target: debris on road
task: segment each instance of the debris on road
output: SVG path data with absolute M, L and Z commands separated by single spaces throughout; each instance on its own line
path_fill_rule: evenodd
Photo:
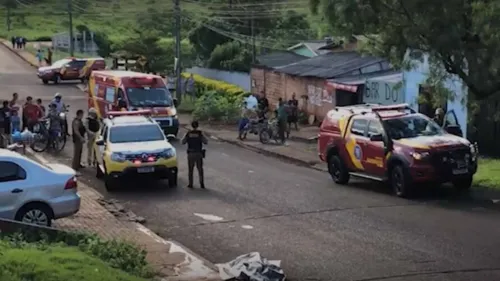
M 268 260 L 262 257 L 259 252 L 252 252 L 241 256 L 225 264 L 217 264 L 219 271 L 220 277 L 224 280 L 253 281 L 285 281 L 286 276 L 280 266 L 281 261 L 277 260 L 273 261 Z
M 137 215 L 130 211 L 127 211 L 123 205 L 119 203 L 119 201 L 115 199 L 106 199 L 100 198 L 96 201 L 101 205 L 118 219 L 127 220 L 132 222 L 136 222 L 142 224 L 146 223 L 146 219 Z

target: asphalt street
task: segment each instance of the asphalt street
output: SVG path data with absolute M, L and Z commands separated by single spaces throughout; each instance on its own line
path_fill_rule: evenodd
M 214 263 L 225 262 L 247 252 L 258 251 L 266 258 L 282 260 L 282 265 L 291 280 L 391 280 L 406 281 L 410 280 L 491 281 L 500 280 L 500 214 L 465 200 L 458 201 L 446 191 L 434 192 L 415 200 L 399 199 L 387 194 L 382 188 L 366 182 L 355 182 L 347 187 L 336 186 L 326 173 L 290 164 L 211 139 L 208 149 L 205 167 L 207 190 L 185 188 L 187 176 L 184 148 L 176 142 L 180 166 L 179 188 L 168 189 L 165 183 L 130 183 L 119 192 L 107 193 L 101 181 L 95 178 L 95 170 L 87 167 L 83 172 L 82 181 L 96 189 L 107 197 L 117 199 L 128 209 L 147 219 L 145 225 L 164 237 L 176 240 Z M 0 98 L 8 98 L 15 90 L 23 96 L 31 95 L 49 100 L 55 92 L 61 92 L 73 111 L 79 108 L 86 108 L 87 103 L 83 93 L 72 84 L 44 86 L 36 77 L 34 70 L 0 45 Z M 70 164 L 72 152 L 70 143 L 61 155 L 44 155 L 50 160 Z

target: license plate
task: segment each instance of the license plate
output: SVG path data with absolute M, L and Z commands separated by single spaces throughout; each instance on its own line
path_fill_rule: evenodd
M 453 169 L 452 172 L 455 175 L 459 175 L 468 173 L 468 169 Z
M 150 173 L 154 172 L 154 167 L 139 167 L 141 168 L 137 168 L 137 172 L 140 173 Z

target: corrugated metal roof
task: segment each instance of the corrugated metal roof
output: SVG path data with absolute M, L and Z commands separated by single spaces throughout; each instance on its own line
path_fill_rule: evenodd
M 287 51 L 278 51 L 263 55 L 257 56 L 257 60 L 259 64 L 267 67 L 272 68 L 283 66 L 288 64 L 297 62 L 303 60 L 308 59 L 308 57 L 302 56 L 293 52 Z
M 328 82 L 344 84 L 349 85 L 357 85 L 364 84 L 367 80 L 374 81 L 383 81 L 387 82 L 396 83 L 403 81 L 403 74 L 401 71 L 391 70 L 386 70 L 384 71 L 380 71 L 372 73 L 351 76 L 341 77 L 342 78 L 329 79 Z
M 289 64 L 281 67 L 276 67 L 277 71 L 297 76 L 302 76 L 324 78 L 332 78 L 347 74 L 363 67 L 385 61 L 384 59 L 370 56 L 363 56 L 357 52 L 351 51 L 353 52 L 334 52 Z

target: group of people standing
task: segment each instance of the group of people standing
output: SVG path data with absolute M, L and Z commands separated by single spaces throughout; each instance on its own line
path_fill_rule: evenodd
M 286 144 L 286 140 L 289 136 L 292 125 L 298 132 L 298 107 L 299 103 L 294 92 L 290 100 L 285 101 L 280 97 L 275 111 L 274 112 L 278 123 L 278 133 L 282 144 Z M 243 105 L 242 114 L 239 125 L 239 137 L 241 140 L 243 135 L 245 126 L 250 122 L 262 122 L 266 119 L 269 112 L 270 111 L 269 102 L 263 90 L 260 95 L 250 94 L 245 100 Z
M 52 48 L 48 48 L 47 50 L 47 54 L 46 58 L 44 52 L 42 49 L 38 49 L 35 55 L 36 58 L 39 65 L 39 66 L 43 66 L 45 62 L 45 65 L 49 66 L 52 64 L 53 50 Z
M 62 100 L 62 95 L 56 93 L 53 100 L 48 104 L 48 111 L 40 99 L 35 100 L 30 96 L 26 97 L 26 102 L 21 106 L 19 103 L 19 97 L 18 93 L 13 93 L 12 99 L 3 101 L 0 110 L 0 147 L 5 148 L 11 143 L 11 136 L 17 132 L 25 130 L 33 131 L 34 125 L 45 119 L 50 120 L 49 124 L 49 137 L 53 136 L 60 133 L 70 136 L 68 129 L 68 125 L 66 119 L 62 120 L 60 116 L 61 112 L 66 112 L 66 106 Z M 87 165 L 95 165 L 93 149 L 93 145 L 96 135 L 100 128 L 100 122 L 96 110 L 91 108 L 86 119 L 84 121 L 84 110 L 78 110 L 72 124 L 72 137 L 74 145 L 74 153 L 72 166 L 76 171 L 84 167 L 81 163 L 82 152 L 84 144 L 87 143 Z
M 25 49 L 27 41 L 26 38 L 19 36 L 12 36 L 11 38 L 12 48 L 15 49 Z

